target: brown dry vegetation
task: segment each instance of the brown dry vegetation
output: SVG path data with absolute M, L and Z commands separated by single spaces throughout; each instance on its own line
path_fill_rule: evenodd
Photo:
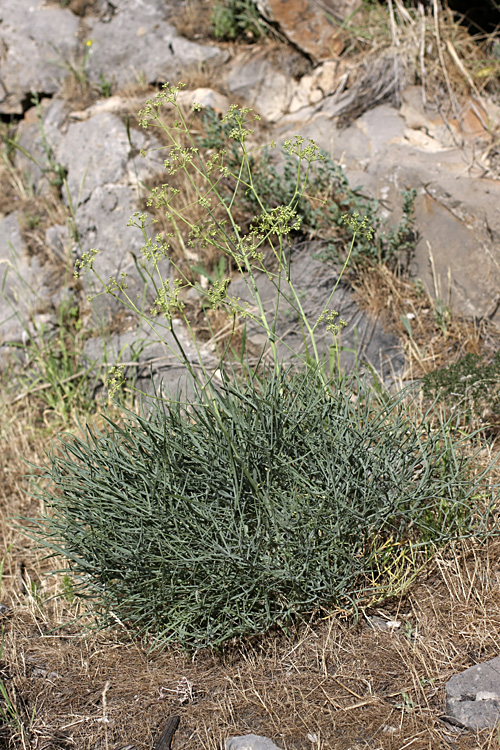
M 174 741 L 175 750 L 202 748 L 216 750 L 225 736 L 250 732 L 267 735 L 286 749 L 391 750 L 498 749 L 498 731 L 466 732 L 443 720 L 445 682 L 454 673 L 498 655 L 500 618 L 499 541 L 457 543 L 440 552 L 421 571 L 415 583 L 398 597 L 360 613 L 358 622 L 351 613 L 333 612 L 330 617 L 298 626 L 295 632 L 270 634 L 226 647 L 221 653 L 206 650 L 189 657 L 174 648 L 149 654 L 147 644 L 132 641 L 123 623 L 105 634 L 86 630 L 90 622 L 79 604 L 72 602 L 63 575 L 45 577 L 50 565 L 36 547 L 15 528 L 14 517 L 37 514 L 37 504 L 27 492 L 26 462 L 41 463 L 50 440 L 64 428 L 78 434 L 80 429 L 74 416 L 64 425 L 37 395 L 17 401 L 4 381 L 0 401 L 0 506 L 2 510 L 0 534 L 5 555 L 0 601 L 9 608 L 2 616 L 3 640 L 0 674 L 13 710 L 11 725 L 0 728 L 0 744 L 27 750 L 120 748 L 131 744 L 139 750 L 151 748 L 168 718 L 177 714 L 182 720 Z M 439 325 L 429 295 L 385 267 L 374 267 L 361 272 L 352 283 L 366 307 L 404 340 L 408 381 L 469 352 L 490 354 L 498 348 L 498 334 L 486 320 L 473 322 L 450 317 Z M 440 31 L 450 43 L 443 59 L 429 51 L 423 61 L 419 57 L 423 29 L 407 22 L 407 35 L 399 44 L 412 50 L 415 68 L 424 67 L 428 90 L 458 100 L 465 79 L 484 59 L 483 41 L 475 42 L 445 14 L 439 14 Z M 41 216 L 34 226 L 25 230 L 35 253 L 47 221 L 61 224 L 60 205 L 28 194 L 21 175 L 6 161 L 0 169 L 1 212 Z M 394 40 L 395 31 L 379 7 L 366 8 L 344 35 L 350 54 L 378 57 Z M 401 622 L 396 630 L 373 630 L 367 620 L 370 615 Z M 494 83 L 496 72 L 473 79 L 479 94 Z M 401 315 L 412 312 L 412 338 L 401 324 Z M 198 4 L 189 1 L 185 12 L 199 23 Z M 493 440 L 481 460 L 490 461 L 498 449 Z M 497 136 L 492 130 L 489 150 L 498 148 Z M 453 57 L 452 47 L 466 68 L 467 76 Z M 83 12 L 84 3 L 74 2 L 74 12 Z M 216 331 L 223 328 L 227 321 L 213 321 Z M 404 16 L 403 4 L 395 2 L 396 11 Z M 79 417 L 96 419 L 96 412 Z M 8 712 L 6 699 L 0 707 Z
M 360 305 L 382 321 L 386 330 L 394 332 L 405 344 L 406 370 L 402 377 L 404 381 L 417 379 L 438 368 L 445 367 L 469 353 L 492 356 L 499 347 L 500 334 L 487 318 L 476 320 L 465 319 L 451 313 L 446 305 L 442 310 L 423 288 L 382 265 L 367 268 L 351 281 Z M 402 323 L 402 318 L 410 314 L 411 337 Z

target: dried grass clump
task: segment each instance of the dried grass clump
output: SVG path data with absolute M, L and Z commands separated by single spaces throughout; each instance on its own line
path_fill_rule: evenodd
M 359 304 L 382 322 L 385 328 L 396 334 L 404 343 L 406 369 L 402 377 L 403 381 L 418 379 L 439 368 L 451 364 L 467 354 L 492 356 L 500 345 L 500 334 L 486 317 L 480 320 L 471 320 L 452 313 L 445 300 L 434 300 L 423 287 L 383 265 L 379 264 L 358 269 L 357 276 L 349 280 L 357 294 Z
M 376 104 L 386 101 L 400 105 L 402 91 L 409 85 L 417 83 L 423 86 L 424 105 L 429 103 L 438 108 L 444 118 L 453 118 L 460 126 L 462 119 L 462 104 L 472 96 L 480 106 L 484 97 L 491 96 L 498 104 L 500 93 L 499 79 L 500 63 L 493 53 L 493 35 L 472 36 L 457 20 L 448 8 L 441 8 L 436 0 L 424 5 L 420 2 L 416 8 L 408 8 L 399 0 L 389 0 L 388 4 L 365 4 L 345 26 L 344 33 L 350 34 L 350 43 L 344 55 L 352 55 L 349 90 L 335 100 L 334 112 L 345 125 Z M 491 123 L 484 122 L 485 127 L 491 127 Z

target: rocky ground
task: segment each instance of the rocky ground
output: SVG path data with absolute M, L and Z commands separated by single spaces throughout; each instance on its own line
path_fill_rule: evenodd
M 48 439 L 62 429 L 79 430 L 75 415 L 96 417 L 97 399 L 102 390 L 102 363 L 128 362 L 137 386 L 148 390 L 152 376 L 176 387 L 183 371 L 158 338 L 107 296 L 86 300 L 93 291 L 88 277 L 73 279 L 74 262 L 95 246 L 100 252 L 96 267 L 103 277 L 127 272 L 132 295 L 142 288 L 135 257 L 143 241 L 137 229 L 126 227 L 132 212 L 144 210 L 148 189 L 165 181 L 161 138 L 139 126 L 137 113 L 164 82 L 186 82 L 180 100 L 187 111 L 195 101 L 219 116 L 234 102 L 253 107 L 262 117 L 254 136 L 257 143 L 281 142 L 297 133 L 314 140 L 343 172 L 328 175 L 349 210 L 364 210 L 376 200 L 381 233 L 401 224 L 405 192 L 415 190 L 412 222 L 405 250 L 387 263 L 360 264 L 340 283 L 333 302 L 348 324 L 342 333 L 343 367 L 368 363 L 391 388 L 473 352 L 490 357 L 498 347 L 500 317 L 500 185 L 498 39 L 492 34 L 476 40 L 445 11 L 411 10 L 398 1 L 390 8 L 348 0 L 326 3 L 327 16 L 312 3 L 258 2 L 249 20 L 225 20 L 216 36 L 212 0 L 129 0 L 3 1 L 0 10 L 0 104 L 4 158 L 0 173 L 0 262 L 2 266 L 0 353 L 4 393 L 0 434 L 4 481 L 0 496 L 4 517 L 37 513 L 36 502 L 27 495 L 22 456 L 40 462 Z M 498 542 L 479 547 L 466 541 L 438 554 L 409 589 L 362 612 L 356 623 L 348 611 L 283 632 L 188 657 L 173 649 L 157 654 L 131 639 L 123 623 L 104 635 L 81 631 L 87 616 L 69 596 L 50 599 L 64 588 L 64 581 L 45 578 L 42 554 L 5 519 L 1 531 L 6 551 L 2 587 L 4 638 L 0 677 L 4 688 L 2 741 L 14 748 L 152 748 L 169 718 L 180 716 L 173 748 L 215 748 L 230 735 L 265 735 L 282 748 L 471 748 L 496 746 L 500 688 L 492 679 L 483 685 L 472 672 L 466 689 L 451 682 L 446 701 L 445 686 L 452 675 L 498 656 Z M 290 262 L 309 315 L 318 315 L 339 272 L 339 260 L 327 251 L 346 245 L 338 228 L 319 226 L 300 237 Z M 186 299 L 201 344 L 214 351 L 193 296 Z M 278 328 L 293 349 L 302 346 L 292 317 L 284 311 Z M 215 259 L 190 257 L 188 262 L 215 277 Z M 51 371 L 43 357 L 57 341 L 59 370 Z M 272 292 L 263 274 L 258 284 L 266 304 L 273 304 Z M 494 429 L 480 459 L 487 462 L 496 452 Z M 260 347 L 259 330 L 248 328 L 248 346 Z M 78 385 L 92 377 L 92 390 L 86 402 Z M 232 279 L 232 292 L 244 296 L 239 279 Z M 188 348 L 187 335 L 179 321 L 177 334 Z M 41 398 L 61 388 L 59 402 Z M 43 349 L 44 331 L 52 343 Z

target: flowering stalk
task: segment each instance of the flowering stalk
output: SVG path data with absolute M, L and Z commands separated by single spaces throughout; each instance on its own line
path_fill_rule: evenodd
M 147 205 L 163 210 L 173 232 L 148 238 L 148 215 L 136 212 L 128 223 L 142 230 L 144 240 L 141 265 L 153 283 L 156 298 L 147 316 L 126 292 L 126 279 L 102 281 L 104 291 L 123 300 L 127 306 L 154 327 L 153 318 L 162 315 L 179 351 L 170 350 L 185 364 L 191 375 L 199 381 L 202 389 L 209 388 L 214 372 L 209 372 L 185 312 L 181 292 L 193 286 L 212 310 L 223 309 L 233 321 L 233 333 L 236 319 L 249 319 L 257 323 L 265 333 L 274 367 L 279 371 L 278 343 L 284 346 L 295 356 L 299 355 L 275 332 L 284 279 L 289 290 L 289 300 L 298 315 L 306 350 L 305 364 L 315 364 L 326 386 L 328 380 L 322 370 L 315 334 L 318 324 L 326 321 L 326 328 L 333 334 L 338 371 L 340 378 L 340 354 L 337 335 L 345 324 L 329 306 L 349 261 L 357 233 L 371 237 L 372 230 L 356 215 L 342 217 L 353 230 L 352 242 L 341 272 L 317 321 L 313 324 L 307 320 L 298 292 L 293 283 L 285 254 L 285 246 L 291 233 L 300 229 L 301 223 L 297 208 L 307 186 L 312 163 L 324 159 L 314 141 L 297 136 L 285 141 L 283 149 L 297 160 L 297 172 L 294 192 L 288 204 L 270 208 L 264 205 L 253 180 L 251 153 L 247 143 L 253 132 L 249 125 L 260 118 L 249 109 L 232 105 L 222 121 L 228 128 L 228 138 L 237 143 L 241 161 L 236 168 L 224 148 L 203 154 L 192 137 L 192 119 L 201 106 L 193 105 L 192 118 L 188 122 L 177 100 L 182 86 L 166 84 L 139 114 L 141 127 L 162 127 L 170 143 L 164 165 L 170 177 L 182 171 L 196 200 L 186 205 L 179 205 L 179 190 L 167 184 L 152 189 Z M 201 284 L 190 281 L 172 256 L 170 240 L 183 235 L 182 228 L 190 235 L 186 247 L 201 249 L 212 248 L 238 270 L 248 289 L 253 306 L 230 294 L 230 276 L 217 279 L 206 289 Z M 234 217 L 235 202 L 241 189 L 252 196 L 260 211 L 251 222 L 247 232 L 243 234 Z M 173 327 L 173 317 L 181 317 L 192 339 L 203 375 L 201 381 L 180 342 Z M 272 313 L 266 313 L 255 274 L 264 272 L 276 288 L 277 294 Z M 165 125 L 158 111 L 165 105 L 174 107 L 178 118 L 172 126 Z M 273 272 L 264 266 L 264 247 L 270 247 L 277 261 L 278 270 Z M 85 268 L 92 269 L 96 251 L 84 254 L 75 271 L 76 276 Z M 175 279 L 163 278 L 160 263 L 167 257 L 178 275 Z M 205 210 L 204 218 L 193 223 L 190 215 L 195 204 Z M 223 186 L 231 179 L 235 186 L 230 198 L 224 197 Z M 215 369 L 223 369 L 227 346 Z M 308 351 L 308 341 L 312 349 L 312 359 Z

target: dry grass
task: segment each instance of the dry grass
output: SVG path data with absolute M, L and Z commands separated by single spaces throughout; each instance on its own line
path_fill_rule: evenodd
M 498 61 L 492 53 L 493 35 L 472 35 L 457 19 L 449 8 L 444 8 L 435 0 L 413 9 L 406 8 L 400 0 L 389 2 L 389 14 L 383 6 L 364 4 L 347 28 L 351 35 L 351 47 L 346 53 L 379 57 L 389 50 L 397 54 L 395 64 L 410 72 L 424 86 L 428 100 L 437 99 L 451 109 L 457 105 L 459 98 L 473 93 L 479 96 L 490 91 L 499 94 L 498 79 Z
M 211 20 L 212 14 L 215 4 L 215 0 L 186 0 L 186 1 L 172 19 L 179 34 L 189 39 L 196 41 L 207 38 L 208 31 L 211 27 Z
M 468 353 L 491 355 L 500 347 L 500 336 L 497 330 L 486 317 L 480 320 L 466 319 L 451 313 L 447 305 L 433 299 L 423 288 L 383 266 L 379 265 L 366 268 L 350 281 L 357 294 L 358 304 L 379 319 L 387 330 L 395 333 L 404 344 L 406 370 L 402 377 L 404 381 L 417 379 L 434 370 L 451 364 Z
M 486 134 L 486 146 L 496 154 L 500 135 L 491 113 L 491 104 L 500 104 L 500 63 L 493 53 L 494 34 L 472 35 L 461 25 L 448 8 L 444 8 L 435 0 L 408 9 L 401 0 L 392 0 L 387 4 L 363 3 L 359 10 L 341 29 L 346 46 L 342 59 L 348 72 L 347 91 L 339 97 L 335 110 L 340 123 L 347 124 L 377 103 L 390 101 L 397 105 L 401 104 L 401 93 L 408 85 L 417 84 L 422 85 L 424 106 L 430 105 L 440 113 L 457 145 L 461 144 L 460 131 L 468 128 L 467 118 L 471 109 Z
M 486 361 L 491 361 L 494 355 L 500 348 L 500 333 L 487 317 L 475 320 L 461 317 L 452 313 L 447 305 L 431 297 L 421 286 L 381 265 L 363 268 L 351 281 L 359 306 L 382 324 L 385 330 L 394 334 L 402 344 L 405 357 L 405 370 L 395 381 L 401 386 L 422 378 L 433 371 L 453 365 L 469 354 L 478 355 Z M 473 399 L 468 399 L 466 404 L 467 420 L 463 426 L 467 431 L 478 430 L 488 439 L 490 454 L 483 459 L 488 463 L 499 448 L 500 424 L 497 414 L 485 404 L 476 404 Z M 451 414 L 445 403 L 441 402 L 440 412 Z
M 61 85 L 60 93 L 65 102 L 74 110 L 85 110 L 100 99 L 101 94 L 98 87 L 92 85 L 87 78 L 77 72 L 70 71 L 63 81 Z

